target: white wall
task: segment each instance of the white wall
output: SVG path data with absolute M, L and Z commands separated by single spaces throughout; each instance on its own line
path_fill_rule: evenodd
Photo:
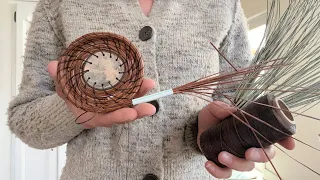
M 242 7 L 244 11 L 245 16 L 247 17 L 249 28 L 252 29 L 256 28 L 264 24 L 265 24 L 267 17 L 267 2 L 269 1 L 269 3 L 273 1 L 272 0 L 241 0 Z M 286 7 L 288 6 L 289 2 L 289 0 L 281 0 L 280 3 L 281 11 L 283 12 Z
M 7 123 L 7 118 L 6 113 L 8 104 L 11 99 L 11 90 L 12 84 L 11 77 L 11 62 L 14 62 L 15 57 L 12 50 L 15 45 L 13 38 L 15 34 L 14 24 L 13 19 L 14 5 L 8 3 L 11 0 L 1 0 L 0 3 L 0 64 L 0 125 L 0 171 L 1 179 L 6 180 L 10 179 L 10 156 L 11 138 L 11 134 L 8 128 Z
M 245 16 L 247 17 L 248 23 L 250 29 L 253 29 L 262 25 L 265 24 L 267 15 L 266 16 L 267 10 L 267 0 L 241 0 L 242 7 L 244 11 Z

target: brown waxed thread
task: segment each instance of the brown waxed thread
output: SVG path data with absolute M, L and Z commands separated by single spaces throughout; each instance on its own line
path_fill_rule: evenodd
M 246 150 L 252 147 L 260 148 L 260 144 L 255 137 L 251 129 L 249 128 L 239 120 L 232 116 L 230 116 L 214 127 L 210 128 L 203 133 L 200 138 L 200 142 L 201 150 L 208 160 L 212 161 L 221 167 L 226 167 L 218 161 L 218 156 L 220 152 L 227 151 L 241 158 L 244 158 Z M 248 115 L 239 111 L 234 115 L 242 119 L 246 119 L 249 125 L 264 136 L 264 139 L 258 135 L 259 140 L 263 147 L 268 147 L 268 146 L 294 134 L 296 130 L 296 126 L 293 122 L 293 118 L 291 114 L 285 111 L 287 118 L 284 118 L 278 114 L 276 110 L 262 104 L 273 106 L 276 100 L 274 96 L 270 94 L 264 95 L 255 101 L 259 103 L 251 103 L 246 106 L 242 110 L 268 123 L 283 132 L 274 131 L 274 129 L 260 122 Z M 282 105 L 281 109 L 285 108 Z
M 87 112 L 106 113 L 125 107 L 129 107 L 132 106 L 131 101 L 140 87 L 143 79 L 143 61 L 141 55 L 137 49 L 129 40 L 122 36 L 111 33 L 100 32 L 87 34 L 79 38 L 72 42 L 59 58 L 57 77 L 58 83 L 62 89 L 67 98 L 71 103 Z M 96 88 L 97 84 L 95 81 L 91 87 L 88 83 L 91 79 L 90 77 L 85 80 L 84 75 L 90 71 L 88 70 L 84 70 L 85 63 L 92 64 L 88 59 L 92 56 L 98 57 L 94 54 L 100 52 L 104 56 L 116 56 L 116 61 L 122 61 L 120 67 L 124 68 L 124 72 L 118 72 L 122 75 L 121 79 L 117 79 L 117 84 L 101 84 L 101 89 Z M 109 85 L 112 88 L 104 88 Z

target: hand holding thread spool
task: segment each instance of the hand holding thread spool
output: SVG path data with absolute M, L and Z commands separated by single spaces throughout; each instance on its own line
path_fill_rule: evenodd
M 207 159 L 212 161 L 220 167 L 226 167 L 218 161 L 219 152 L 226 151 L 240 158 L 245 158 L 245 154 L 248 149 L 252 147 L 260 148 L 261 146 L 265 148 L 273 144 L 294 134 L 296 129 L 293 117 L 284 103 L 270 94 L 261 97 L 257 100 L 249 104 L 240 111 L 239 109 L 233 116 L 223 120 L 215 126 L 208 129 L 201 134 L 200 139 L 200 146 L 203 153 Z M 257 135 L 258 141 L 252 131 L 254 131 Z M 253 128 L 250 128 L 244 124 L 248 124 Z M 270 124 L 268 125 L 264 124 L 263 122 Z

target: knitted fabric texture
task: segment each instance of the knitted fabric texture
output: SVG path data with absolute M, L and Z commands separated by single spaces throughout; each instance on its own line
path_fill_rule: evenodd
M 112 32 L 124 36 L 137 46 L 144 58 L 145 76 L 156 81 L 156 86 L 150 93 L 156 92 L 175 87 L 220 71 L 225 71 L 230 68 L 220 57 L 210 45 L 210 41 L 219 47 L 226 56 L 238 67 L 244 67 L 250 58 L 250 53 L 247 36 L 247 28 L 239 0 L 184 1 L 180 0 L 155 0 L 151 12 L 148 17 L 144 16 L 137 1 L 127 0 L 39 0 L 28 36 L 25 54 L 23 77 L 19 94 L 11 103 L 8 111 L 9 117 L 8 124 L 12 132 L 28 145 L 35 148 L 44 149 L 52 148 L 68 143 L 66 164 L 60 180 L 70 180 L 103 179 L 118 180 L 133 179 L 141 180 L 147 174 L 151 173 L 165 180 L 196 180 L 215 179 L 204 169 L 205 157 L 197 151 L 196 142 L 196 133 L 190 129 L 195 129 L 197 113 L 209 103 L 195 97 L 179 95 L 160 99 L 160 111 L 152 118 L 145 118 L 126 124 L 114 126 L 110 128 L 100 127 L 88 130 L 84 129 L 73 121 L 77 118 L 68 110 L 64 102 L 55 92 L 54 84 L 47 71 L 47 65 L 50 61 L 58 59 L 59 55 L 72 41 L 85 34 L 93 32 Z M 145 26 L 151 26 L 154 32 L 152 38 L 147 41 L 140 41 L 139 36 L 139 30 Z

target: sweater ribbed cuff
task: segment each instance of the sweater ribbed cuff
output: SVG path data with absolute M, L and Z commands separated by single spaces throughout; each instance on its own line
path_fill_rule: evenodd
M 75 121 L 77 117 L 70 111 L 66 104 L 64 100 L 60 98 L 57 94 L 53 94 L 53 95 L 49 97 L 48 102 L 49 103 L 53 105 L 48 107 L 50 108 L 44 109 L 44 114 L 47 114 L 49 119 L 51 119 L 55 121 L 54 128 L 53 126 L 52 130 L 65 130 L 69 132 L 63 132 L 61 133 L 73 134 L 77 134 L 83 130 L 84 128 L 83 126 L 76 123 Z
M 9 110 L 9 119 L 8 124 L 11 130 L 24 142 L 30 146 L 34 148 L 41 149 L 47 149 L 56 147 L 62 145 L 66 143 L 76 136 L 84 129 L 82 126 L 75 123 L 76 118 L 73 114 L 68 108 L 64 101 L 56 94 L 43 97 L 28 103 L 22 104 L 16 106 L 14 105 L 19 104 L 19 99 L 14 100 L 11 107 Z

